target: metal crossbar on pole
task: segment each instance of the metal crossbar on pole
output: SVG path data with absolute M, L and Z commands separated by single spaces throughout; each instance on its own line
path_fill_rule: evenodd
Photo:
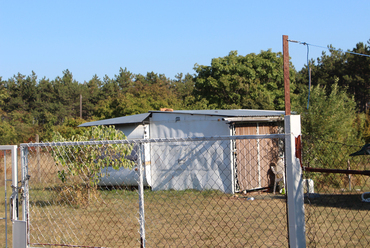
M 303 167 L 304 171 L 309 172 L 316 172 L 327 173 L 344 174 L 348 174 L 365 175 L 370 176 L 370 170 L 362 170 L 338 169 L 331 169 L 321 168 Z

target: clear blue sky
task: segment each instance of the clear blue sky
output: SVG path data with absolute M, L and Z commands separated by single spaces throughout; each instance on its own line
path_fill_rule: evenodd
M 120 67 L 125 68 L 135 74 L 145 74 L 152 71 L 156 73 L 163 74 L 172 79 L 179 73 L 195 73 L 193 69 L 195 63 L 202 65 L 210 65 L 212 58 L 225 56 L 232 50 L 237 50 L 240 55 L 244 55 L 270 49 L 274 52 L 282 51 L 282 35 L 288 35 L 290 39 L 302 41 L 312 44 L 323 46 L 331 45 L 345 50 L 351 49 L 359 42 L 367 42 L 370 38 L 370 0 L 336 1 L 251 1 L 243 0 L 220 1 L 216 0 L 208 1 L 197 0 L 177 1 L 122 1 L 67 0 L 61 1 L 10 1 L 0 0 L 0 75 L 5 80 L 18 73 L 30 75 L 33 69 L 39 80 L 43 77 L 51 79 L 62 75 L 62 71 L 69 69 L 77 82 L 89 81 L 95 73 L 102 79 L 106 74 L 111 78 L 118 73 Z M 295 68 L 299 71 L 306 63 L 306 46 L 290 43 L 290 55 Z M 321 55 L 322 49 L 310 47 L 310 57 L 315 59 Z

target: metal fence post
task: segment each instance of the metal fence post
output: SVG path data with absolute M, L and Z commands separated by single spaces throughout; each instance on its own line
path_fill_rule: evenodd
M 285 150 L 286 168 L 287 190 L 288 225 L 289 243 L 289 247 L 306 247 L 305 232 L 304 198 L 303 188 L 302 171 L 299 160 L 296 155 L 295 137 L 301 136 L 301 124 L 299 115 L 290 115 L 285 117 L 285 131 L 286 135 Z
M 26 238 L 28 244 L 30 240 L 29 233 L 29 188 L 28 161 L 28 152 L 29 152 L 27 147 L 20 147 L 21 159 L 21 164 L 22 184 L 23 195 L 22 208 L 22 218 L 26 223 Z
M 14 220 L 18 220 L 18 182 L 17 157 L 17 146 L 10 146 L 11 151 L 12 171 L 12 187 L 13 191 L 12 196 L 12 217 L 10 217 Z
M 8 231 L 7 230 L 7 224 L 8 220 L 7 215 L 7 183 L 6 162 L 6 150 L 4 150 L 4 180 L 5 188 L 4 186 L 5 200 L 5 219 L 4 217 L 5 223 L 5 248 L 8 248 L 7 235 Z
M 142 161 L 142 143 L 139 143 L 138 156 L 139 182 L 138 186 L 139 196 L 139 212 L 140 218 L 139 216 L 140 228 L 140 237 L 141 247 L 145 248 L 145 223 L 144 194 L 144 167 Z

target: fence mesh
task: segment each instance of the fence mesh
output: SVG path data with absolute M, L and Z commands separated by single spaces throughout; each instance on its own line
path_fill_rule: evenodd
M 306 234 L 307 246 L 312 247 L 368 247 L 370 243 L 370 231 L 369 227 L 370 219 L 368 212 L 370 209 L 370 203 L 362 200 L 363 193 L 370 191 L 370 183 L 368 175 L 354 174 L 344 174 L 342 170 L 347 170 L 366 171 L 370 169 L 370 156 L 348 156 L 361 149 L 361 146 L 353 146 L 332 142 L 314 141 L 304 140 L 303 147 L 303 161 L 305 167 L 331 169 L 331 172 L 310 172 L 308 168 L 304 173 L 305 183 L 305 189 L 308 193 L 305 198 Z M 364 198 L 369 197 L 365 193 Z
M 22 144 L 26 158 L 25 162 L 29 187 L 28 199 L 29 213 L 29 243 L 33 246 L 55 247 L 62 246 L 95 247 L 138 247 L 142 245 L 149 247 L 224 247 L 252 247 L 288 246 L 286 200 L 285 195 L 277 192 L 283 191 L 284 180 L 276 185 L 277 193 L 273 195 L 274 181 L 280 175 L 272 173 L 271 166 L 275 168 L 281 161 L 284 149 L 283 139 L 277 138 L 249 139 L 232 136 L 224 139 L 216 138 L 205 139 L 126 141 L 105 142 Z M 127 169 L 114 167 L 131 163 L 134 167 Z M 140 185 L 140 172 L 143 172 L 142 191 Z M 100 167 L 98 171 L 94 167 L 97 163 Z

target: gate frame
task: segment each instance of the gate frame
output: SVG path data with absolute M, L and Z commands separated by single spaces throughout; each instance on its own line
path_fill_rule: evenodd
M 302 169 L 300 164 L 299 149 L 296 143 L 296 138 L 301 135 L 301 122 L 300 115 L 285 115 L 285 135 L 286 133 L 285 142 L 286 175 L 287 191 L 287 203 L 288 223 L 288 227 L 289 247 L 306 247 L 305 225 L 304 199 Z
M 18 210 L 19 207 L 18 202 L 18 189 L 19 191 L 18 182 L 18 155 L 17 151 L 18 147 L 17 145 L 0 145 L 0 151 L 4 151 L 5 175 L 6 176 L 6 151 L 10 150 L 11 152 L 12 176 L 12 180 L 11 178 L 12 184 L 11 183 L 12 190 L 12 194 L 10 198 L 10 218 L 13 224 L 12 230 L 14 231 L 12 233 L 13 247 L 26 247 L 25 238 L 26 238 L 24 234 L 22 236 L 22 232 L 25 231 L 25 221 L 19 221 Z M 5 204 L 5 210 L 6 232 L 6 248 L 7 246 L 7 207 Z M 5 186 L 8 179 L 5 177 Z M 7 201 L 4 202 L 7 204 Z
M 8 221 L 7 214 L 7 184 L 8 178 L 7 180 L 6 165 L 6 151 L 4 151 L 4 192 L 5 200 L 4 204 L 5 210 L 5 216 L 0 218 L 0 220 L 5 220 L 5 246 L 6 248 L 8 247 L 7 230 L 7 219 Z
M 304 201 L 302 171 L 300 164 L 299 158 L 297 157 L 296 138 L 301 135 L 301 126 L 300 115 L 292 115 L 284 117 L 285 127 L 284 134 L 254 135 L 244 135 L 255 139 L 262 138 L 285 137 L 286 180 L 287 186 L 287 205 L 288 231 L 289 247 L 306 247 L 305 226 Z M 22 186 L 24 190 L 23 205 L 23 224 L 26 229 L 24 233 L 26 234 L 24 238 L 29 244 L 28 210 L 29 212 L 28 200 L 29 202 L 28 181 L 29 177 L 27 172 L 28 168 L 28 148 L 24 145 L 20 144 L 22 168 Z M 141 247 L 145 247 L 146 243 L 145 236 L 145 226 L 143 196 L 143 167 L 141 161 L 139 170 L 140 174 L 140 181 L 139 185 L 140 197 L 140 223 Z M 189 137 L 187 138 L 182 138 L 181 141 L 194 140 L 200 141 L 205 140 L 210 137 Z M 142 140 L 138 140 L 139 143 L 147 143 L 153 141 L 169 142 L 158 139 L 144 139 Z M 34 144 L 34 146 L 50 145 L 57 146 L 63 145 L 60 143 L 46 143 L 42 144 Z M 217 139 L 224 140 L 232 139 L 228 136 L 226 137 L 217 137 Z M 83 144 L 95 144 L 100 143 L 95 141 L 88 141 Z M 65 142 L 69 145 L 80 142 Z M 233 136 L 233 138 L 244 138 L 241 136 Z M 114 143 L 117 141 L 109 141 L 106 143 Z

